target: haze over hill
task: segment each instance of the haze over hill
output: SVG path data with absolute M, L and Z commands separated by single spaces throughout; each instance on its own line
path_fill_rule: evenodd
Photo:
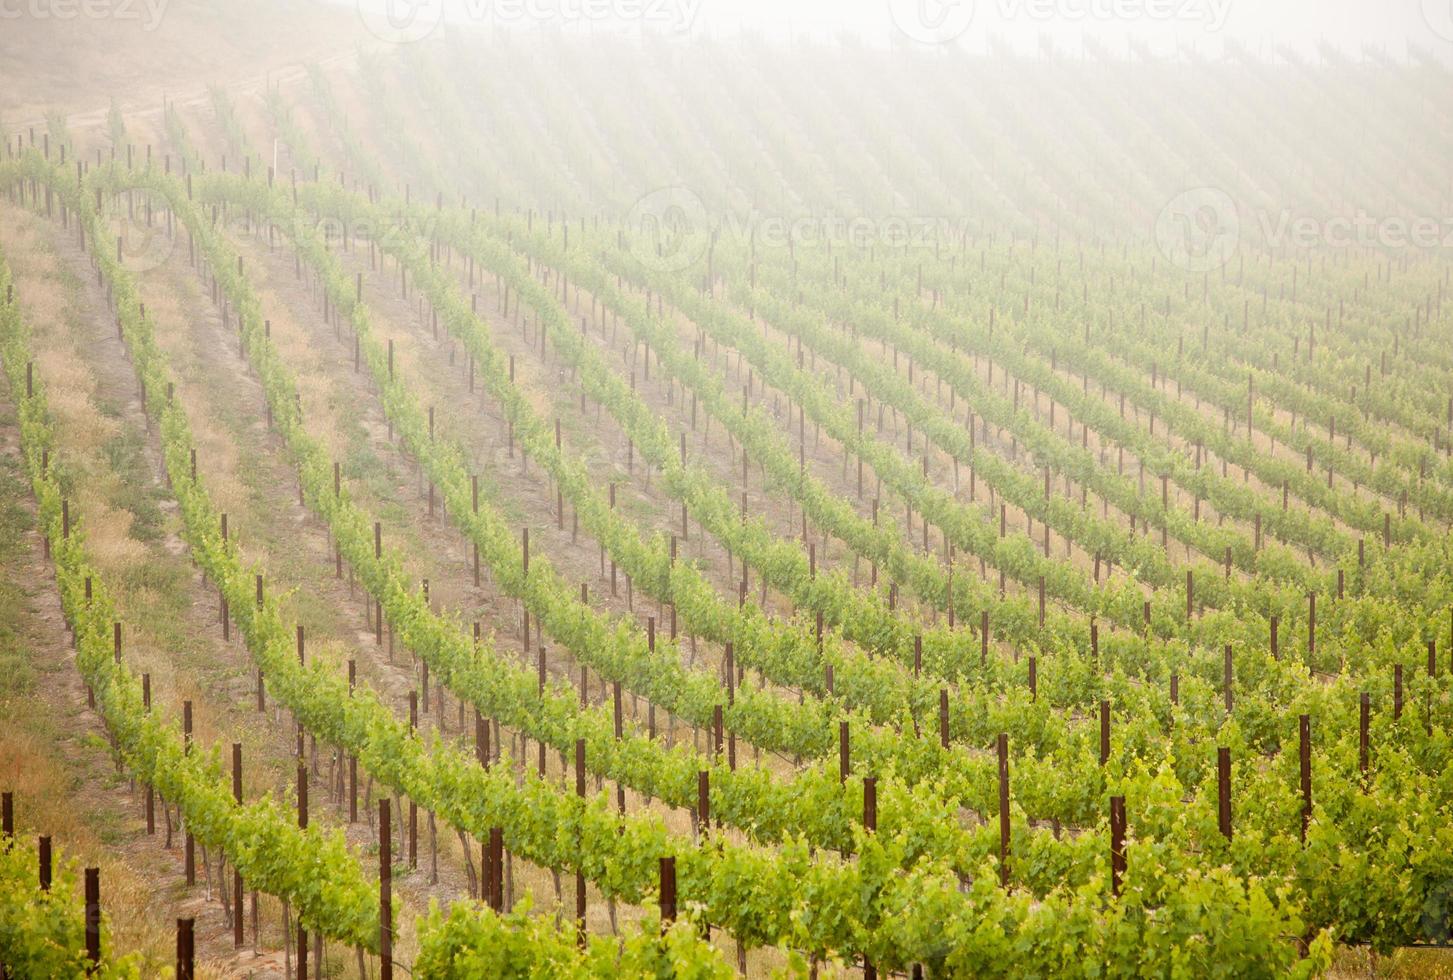
M 1453 906 L 1453 90 L 1440 0 L 1379 6 L 1282 0 L 852 0 L 778 5 L 749 0 L 370 0 L 352 3 L 131 0 L 0 0 L 0 976 L 143 980 L 195 959 L 213 977 L 480 980 L 1230 977 L 1448 977 Z
M 352 51 L 356 45 L 378 43 L 353 11 L 308 0 L 249 0 L 244 4 L 210 0 L 118 0 L 85 6 L 42 0 L 6 0 L 0 26 L 0 126 L 36 120 L 49 110 L 68 113 L 104 110 L 113 97 L 124 110 L 158 110 L 163 96 L 200 93 L 208 84 L 261 85 L 266 74 Z
M 425 25 L 441 23 L 485 29 L 564 30 L 585 33 L 651 34 L 660 37 L 762 35 L 782 40 L 847 38 L 873 46 L 941 44 L 982 52 L 995 45 L 1022 53 L 1053 49 L 1075 58 L 1090 44 L 1122 56 L 1137 48 L 1166 57 L 1187 50 L 1214 57 L 1233 44 L 1267 57 L 1282 49 L 1309 56 L 1323 43 L 1353 54 L 1368 46 L 1401 56 L 1413 45 L 1438 58 L 1453 58 L 1453 15 L 1446 0 L 1389 0 L 1373 4 L 1362 0 L 730 0 L 417 0 L 331 0 L 341 7 L 357 10 L 383 32 L 402 27 L 403 36 L 417 37 Z

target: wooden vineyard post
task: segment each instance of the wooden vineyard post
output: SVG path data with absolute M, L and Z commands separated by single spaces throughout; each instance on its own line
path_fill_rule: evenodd
M 53 867 L 52 856 L 52 837 L 45 835 L 38 838 L 37 848 L 38 852 L 38 883 L 41 890 L 47 891 L 51 888 Z
M 697 803 L 697 820 L 700 833 L 704 836 L 709 829 L 710 817 L 710 773 L 706 770 L 698 770 Z
M 863 781 L 863 825 L 865 830 L 876 832 L 877 828 L 877 780 L 875 776 L 866 776 Z
M 1000 849 L 1000 872 L 1001 886 L 1008 888 L 1009 882 L 1009 874 L 1008 859 L 1010 843 L 1009 772 L 1007 733 L 999 733 L 996 742 L 998 769 L 998 790 Z
M 186 885 L 190 887 L 195 885 L 195 840 L 188 824 L 185 832 L 184 841 L 184 860 Z M 184 752 L 190 754 L 193 726 L 193 709 L 191 700 L 185 700 L 183 704 L 183 728 Z
M 735 705 L 736 672 L 734 654 L 734 644 L 730 641 L 725 644 L 724 661 L 727 689 L 727 706 Z M 654 649 L 653 638 L 648 630 L 648 643 L 653 651 Z M 651 735 L 654 739 L 654 713 L 652 713 Z M 648 620 L 648 628 L 653 621 Z
M 674 857 L 661 857 L 659 865 L 659 901 L 661 924 L 664 933 L 676 919 L 677 911 L 676 870 Z
M 411 798 L 409 803 L 408 822 L 408 862 L 411 869 L 417 868 L 417 803 Z M 418 692 L 414 690 L 409 690 L 409 728 L 411 735 L 417 731 L 418 719 Z
M 501 874 L 502 870 L 494 862 L 489 839 L 487 835 L 481 843 L 481 851 L 480 900 L 486 904 L 492 905 L 495 878 Z
M 575 877 L 575 915 L 577 927 L 577 941 L 582 949 L 586 944 L 586 887 L 583 871 L 578 862 Z M 577 738 L 575 745 L 575 788 L 577 798 L 584 800 L 586 793 L 585 758 L 585 739 Z
M 504 881 L 503 832 L 501 827 L 492 827 L 489 831 L 488 841 L 489 865 L 492 869 L 488 900 L 491 908 L 497 913 L 502 912 L 504 907 L 504 894 L 503 889 Z
M 850 772 L 850 758 L 849 725 L 848 721 L 841 721 L 839 725 L 839 746 L 840 782 L 845 782 Z
M 14 836 L 14 812 L 13 793 L 8 791 L 0 795 L 0 834 L 4 834 L 0 844 L 8 851 Z
M 84 929 L 86 956 L 93 968 L 99 966 L 101 955 L 100 932 L 100 902 L 99 867 L 84 868 L 84 894 L 85 906 Z
M 1101 700 L 1099 709 L 1100 725 L 1100 745 L 1099 762 L 1102 767 L 1108 762 L 1110 754 L 1110 705 L 1108 700 Z
M 948 749 L 950 736 L 949 727 L 949 704 L 947 688 L 940 688 L 939 695 L 939 728 L 940 744 L 943 749 Z
M 358 795 L 357 790 L 357 754 L 349 754 L 348 761 L 349 823 L 356 823 L 358 819 L 357 812 Z M 350 659 L 348 663 L 348 683 L 349 697 L 352 697 L 356 684 L 356 660 Z
M 987 661 L 989 645 L 989 611 L 986 609 L 981 611 L 980 624 L 980 642 L 981 666 L 985 665 Z
M 146 831 L 148 836 L 155 836 L 155 792 L 152 784 L 147 783 L 145 787 L 145 797 L 144 807 L 146 823 Z M 149 673 L 142 673 L 142 692 L 144 709 L 148 714 L 151 709 L 151 686 Z
M 1279 616 L 1273 615 L 1269 618 L 1270 630 L 1270 647 L 1273 658 L 1279 660 Z
M 297 817 L 299 829 L 307 830 L 308 825 L 308 770 L 300 756 L 297 768 Z M 298 980 L 307 980 L 308 946 L 308 933 L 302 926 L 300 918 L 298 926 L 297 941 Z M 321 975 L 323 965 L 319 963 L 318 968 Z M 301 728 L 298 736 L 301 740 Z
M 1305 843 L 1312 811 L 1310 715 L 1302 713 L 1299 717 L 1299 771 L 1302 806 L 1300 840 Z
M 393 974 L 392 951 L 392 897 L 391 893 L 392 859 L 391 849 L 392 841 L 389 799 L 382 795 L 379 800 L 379 836 L 380 952 L 380 980 L 392 980 Z
M 244 941 L 244 930 L 242 913 L 243 899 L 243 884 L 240 872 L 234 865 L 233 896 L 233 933 L 234 947 L 240 949 Z M 241 806 L 242 801 L 242 744 L 235 741 L 232 745 L 232 786 L 235 805 Z
M 194 918 L 177 918 L 176 960 L 175 980 L 195 980 Z
M 619 679 L 612 681 L 612 695 L 614 734 L 614 739 L 618 743 L 623 739 L 622 687 Z M 626 810 L 625 792 L 623 784 L 618 780 L 616 784 L 616 792 L 619 813 L 625 814 Z
M 1231 786 L 1231 771 L 1230 748 L 1218 747 L 1217 754 L 1218 829 L 1229 841 L 1232 837 Z
M 1394 704 L 1393 717 L 1395 721 L 1401 718 L 1404 703 L 1403 672 L 1402 664 L 1394 664 Z
M 1307 597 L 1308 601 L 1308 654 L 1309 662 L 1315 657 L 1316 647 L 1316 594 L 1309 592 Z
M 1125 840 L 1126 826 L 1125 797 L 1121 796 L 1112 796 L 1110 801 L 1111 862 L 1112 878 L 1112 896 L 1119 897 L 1126 868 Z

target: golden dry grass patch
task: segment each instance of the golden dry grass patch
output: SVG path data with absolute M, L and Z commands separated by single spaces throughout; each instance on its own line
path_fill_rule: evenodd
M 60 327 L 71 314 L 68 296 L 60 281 L 58 259 L 32 218 L 3 224 L 8 256 L 11 242 L 27 247 L 23 255 L 12 264 L 26 316 L 33 328 L 32 345 L 37 375 L 43 380 L 57 435 L 56 451 L 80 471 L 73 508 L 83 522 L 100 569 L 121 570 L 144 556 L 144 548 L 129 536 L 134 519 L 130 512 L 112 508 L 107 501 L 116 477 L 100 455 L 104 447 L 121 433 L 121 422 L 100 412 L 93 400 L 97 389 L 96 376 L 76 351 L 69 331 Z
M 241 461 L 233 438 L 213 423 L 210 406 L 191 369 L 199 356 L 195 350 L 185 306 L 201 301 L 190 281 L 177 276 L 169 278 L 164 289 L 159 282 L 148 291 L 149 313 L 152 317 L 158 344 L 176 368 L 177 387 L 174 393 L 187 417 L 198 459 L 198 471 L 219 509 L 225 512 L 237 512 L 245 505 L 248 493 L 237 477 Z
M 176 676 L 172 689 L 172 695 L 179 703 L 189 700 L 193 702 L 193 740 L 200 745 L 210 745 L 215 743 L 226 733 L 219 726 L 221 713 L 207 707 L 211 696 L 197 681 L 191 672 L 181 672 Z
M 209 494 L 220 511 L 226 513 L 237 513 L 246 505 L 248 493 L 237 476 L 241 463 L 239 450 L 230 435 L 211 423 L 209 406 L 205 396 L 194 385 L 188 384 L 178 389 L 175 395 L 187 417 L 197 455 L 198 476 L 204 483 Z
M 321 361 L 330 354 L 319 350 L 290 313 L 284 301 L 272 289 L 260 288 L 257 292 L 261 308 L 266 311 L 271 323 L 271 340 L 280 357 L 289 368 L 301 400 L 303 415 L 310 435 L 317 440 L 332 458 L 341 458 L 346 451 L 338 415 L 341 398 Z
M 195 974 L 198 980 L 234 980 L 251 975 L 248 971 L 233 965 L 229 960 L 220 958 L 198 959 L 195 964 Z
M 98 571 L 109 576 L 123 575 L 147 557 L 147 547 L 130 535 L 136 517 L 129 511 L 112 507 L 108 502 L 105 488 L 92 484 L 77 491 L 76 506 L 85 528 L 87 546 Z
M 94 376 L 88 367 L 76 357 L 72 351 L 47 347 L 37 351 L 34 360 L 37 375 L 45 384 L 47 398 L 57 431 L 58 441 L 71 453 L 88 456 L 96 454 L 120 433 L 122 428 L 120 421 L 99 412 L 92 400 L 95 384 Z
M 8 726 L 0 740 L 0 783 L 14 794 L 16 810 L 22 825 L 28 821 L 27 810 L 33 814 L 38 810 L 38 801 L 59 801 L 67 798 L 70 790 L 64 777 L 64 768 L 56 764 L 54 748 L 38 734 L 22 727 Z M 73 841 L 82 839 L 90 834 L 89 827 L 77 812 L 66 806 L 46 805 L 44 831 L 58 841 Z M 66 675 L 66 681 L 74 679 Z
M 48 262 L 50 268 L 54 270 L 54 258 L 46 243 L 36 217 L 26 209 L 6 207 L 7 220 L 0 224 L 0 242 L 6 250 L 6 260 L 15 275 L 30 274 L 43 263 Z
M 1446 980 L 1453 977 L 1453 950 L 1442 948 L 1402 948 L 1394 950 L 1390 955 L 1379 955 L 1365 947 L 1339 947 L 1335 952 L 1332 966 L 1326 975 L 1333 980 L 1351 980 L 1363 978 L 1406 978 L 1410 980 Z

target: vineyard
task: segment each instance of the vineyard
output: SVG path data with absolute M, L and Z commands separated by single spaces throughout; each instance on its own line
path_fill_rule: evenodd
M 1414 217 L 1449 214 L 1453 73 L 1431 57 L 1227 53 L 1223 58 L 977 56 L 765 41 L 518 37 L 446 30 L 410 44 L 360 43 L 245 84 L 199 77 L 156 100 L 118 90 L 0 123 L 0 791 L 0 977 L 511 977 L 1448 976 L 1453 935 L 1453 328 L 1447 241 L 1405 241 Z M 1388 215 L 1369 240 L 1339 241 L 1350 213 Z

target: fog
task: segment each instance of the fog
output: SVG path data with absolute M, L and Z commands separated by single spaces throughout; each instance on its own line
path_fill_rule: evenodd
M 1226 261 L 1242 245 L 1283 250 L 1401 247 L 1441 250 L 1450 207 L 1449 80 L 1453 19 L 1447 0 L 1402 0 L 1381 4 L 1339 0 L 793 0 L 406 0 L 244 5 L 186 0 L 71 8 L 48 0 L 0 0 L 0 47 L 13 78 L 0 92 L 0 114 L 27 130 L 68 120 L 83 141 L 104 136 L 109 102 L 157 121 L 158 103 L 175 100 L 216 115 L 223 96 L 241 104 L 237 127 L 272 116 L 273 131 L 257 161 L 282 171 L 318 161 L 279 128 L 286 115 L 318 119 L 321 84 L 333 77 L 351 104 L 321 106 L 344 121 L 359 116 L 365 134 L 337 164 L 344 178 L 402 190 L 421 187 L 529 211 L 691 225 L 698 236 L 722 233 L 781 242 L 832 239 L 937 243 L 995 238 L 1115 243 L 1167 240 Z M 247 159 L 238 132 L 232 132 L 233 159 Z M 96 51 L 79 74 L 65 71 L 90 50 Z
M 1124 55 L 1135 45 L 1164 56 L 1186 49 L 1216 55 L 1228 41 L 1267 56 L 1283 47 L 1306 54 L 1325 43 L 1352 53 L 1369 46 L 1400 55 L 1415 46 L 1443 59 L 1453 56 L 1453 13 L 1447 0 L 1120 0 L 421 0 L 338 0 L 370 17 L 393 17 L 420 23 L 438 19 L 461 26 L 528 30 L 555 27 L 586 32 L 649 32 L 667 37 L 704 36 L 728 37 L 747 32 L 780 39 L 850 39 L 868 45 L 941 44 L 982 52 L 997 44 L 1022 53 L 1048 48 L 1078 56 L 1087 43 Z
M 160 977 L 198 951 L 214 976 L 313 977 L 488 977 L 897 978 L 1140 976 L 1450 976 L 1453 923 L 1453 680 L 1453 316 L 1453 0 L 0 0 L 0 629 L 0 976 Z M 84 905 L 69 865 L 50 889 L 50 835 L 87 864 Z

